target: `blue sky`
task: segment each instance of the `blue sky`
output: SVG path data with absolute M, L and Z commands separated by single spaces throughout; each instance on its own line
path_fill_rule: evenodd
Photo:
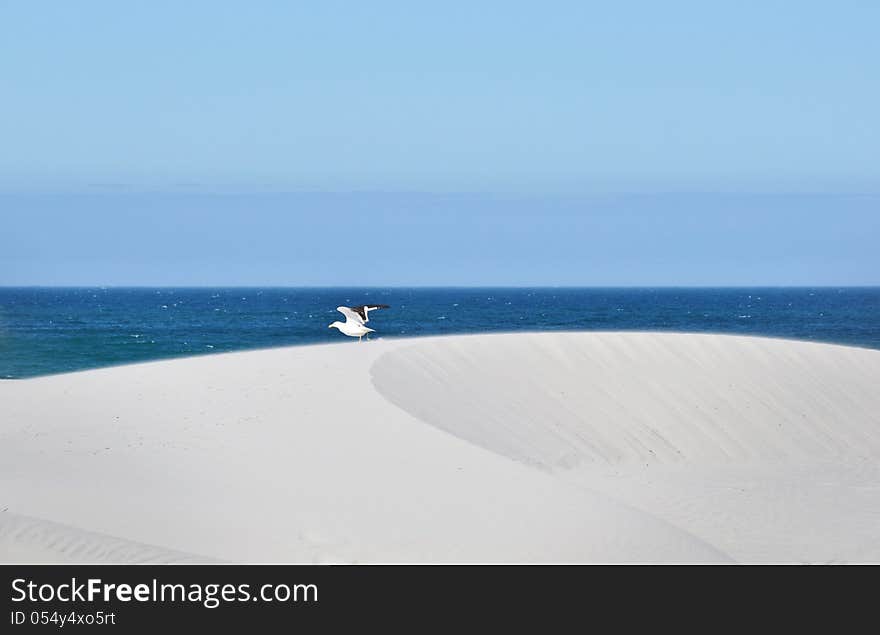
M 880 162 L 879 4 L 872 2 L 482 2 L 478 3 L 346 2 L 33 2 L 0 3 L 0 221 L 1 284 L 879 284 L 880 259 L 867 243 L 878 234 Z

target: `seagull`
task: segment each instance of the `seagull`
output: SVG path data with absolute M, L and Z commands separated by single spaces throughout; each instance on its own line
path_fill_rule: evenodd
M 345 335 L 352 337 L 358 337 L 360 342 L 363 336 L 375 330 L 370 328 L 365 325 L 369 320 L 368 313 L 373 310 L 389 308 L 389 305 L 379 304 L 372 305 L 364 305 L 353 307 L 347 307 L 343 306 L 337 307 L 337 311 L 343 314 L 346 318 L 345 323 L 336 321 L 329 325 L 328 328 L 336 328 Z

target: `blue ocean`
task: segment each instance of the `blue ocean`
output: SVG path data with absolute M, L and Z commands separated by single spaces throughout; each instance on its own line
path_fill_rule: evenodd
M 700 289 L 519 288 L 6 288 L 0 288 L 0 378 L 23 378 L 135 362 L 228 351 L 329 342 L 357 343 L 326 326 L 341 317 L 335 310 L 338 305 L 389 304 L 391 309 L 371 313 L 372 338 L 413 337 L 445 334 L 520 331 L 619 330 L 706 332 L 769 336 L 845 344 L 880 349 L 880 288 L 746 288 Z

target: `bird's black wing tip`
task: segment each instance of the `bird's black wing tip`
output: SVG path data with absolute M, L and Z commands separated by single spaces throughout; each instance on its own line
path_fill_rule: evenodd
M 383 309 L 390 308 L 390 305 L 384 304 L 367 304 L 365 305 L 360 305 L 355 307 L 351 307 L 352 310 L 360 312 L 365 309 L 373 310 L 378 309 Z

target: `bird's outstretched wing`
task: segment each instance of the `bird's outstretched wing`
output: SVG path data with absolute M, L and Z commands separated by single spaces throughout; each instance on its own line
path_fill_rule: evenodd
M 336 309 L 345 317 L 347 322 L 352 322 L 363 325 L 365 323 L 365 319 L 357 312 L 353 309 L 345 306 L 341 306 Z
M 362 323 L 365 323 L 369 321 L 368 315 L 370 311 L 381 309 L 390 308 L 389 305 L 383 304 L 371 304 L 369 305 L 362 305 L 350 308 L 351 310 L 357 313 L 362 319 Z

